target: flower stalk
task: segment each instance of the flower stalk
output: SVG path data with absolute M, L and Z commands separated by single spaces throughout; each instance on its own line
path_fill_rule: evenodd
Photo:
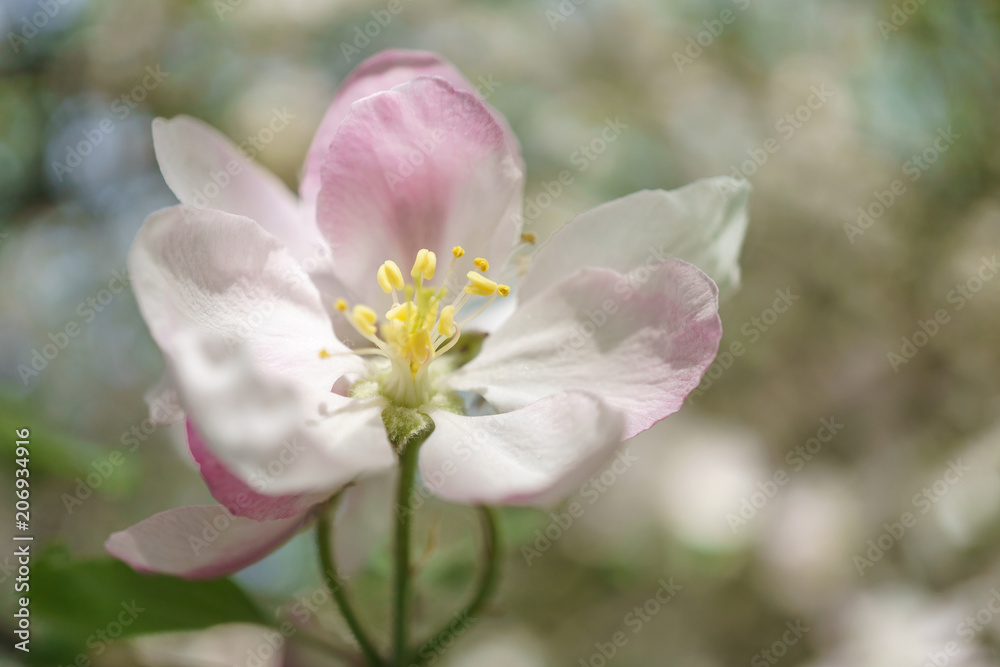
M 384 667 L 385 664 L 360 622 L 347 596 L 344 583 L 338 572 L 332 549 L 332 514 L 341 494 L 337 494 L 321 507 L 317 523 L 316 532 L 317 546 L 324 580 L 359 647 L 371 667 Z
M 412 595 L 411 541 L 412 533 L 412 498 L 416 477 L 419 447 L 434 431 L 434 423 L 429 417 L 414 410 L 393 406 L 383 411 L 382 416 L 389 439 L 397 454 L 399 465 L 396 499 L 396 521 L 394 539 L 393 609 L 392 635 L 394 666 L 404 667 L 408 651 L 408 630 L 409 608 Z

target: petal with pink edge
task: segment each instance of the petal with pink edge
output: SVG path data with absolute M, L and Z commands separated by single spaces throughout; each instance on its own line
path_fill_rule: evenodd
M 478 356 L 445 380 L 452 388 L 477 392 L 501 412 L 519 409 L 544 397 L 570 390 L 590 391 L 626 416 L 626 440 L 680 409 L 687 394 L 695 388 L 717 352 L 722 330 L 717 310 L 717 287 L 699 268 L 678 260 L 666 260 L 641 286 L 630 281 L 629 277 L 608 269 L 585 268 L 555 284 L 521 306 L 484 344 Z
M 152 130 L 157 160 L 164 178 L 181 203 L 203 209 L 214 209 L 251 218 L 289 247 L 298 260 L 312 258 L 317 265 L 327 254 L 326 244 L 318 232 L 314 219 L 302 219 L 297 198 L 278 177 L 251 160 L 220 132 L 202 121 L 185 115 L 170 119 L 157 118 L 153 121 Z
M 201 474 L 213 497 L 234 515 L 253 519 L 258 521 L 284 519 L 300 515 L 316 504 L 324 500 L 329 494 L 323 493 L 284 495 L 264 495 L 258 491 L 267 491 L 268 483 L 267 477 L 259 477 L 252 479 L 253 486 L 246 484 L 232 473 L 210 450 L 189 419 L 186 424 L 186 431 L 190 452 L 199 466 Z
M 621 414 L 592 394 L 570 391 L 547 397 L 521 408 L 501 414 L 471 417 L 459 415 L 440 409 L 428 413 L 435 423 L 435 430 L 420 449 L 419 464 L 424 482 L 432 493 L 450 501 L 473 504 L 534 505 L 547 503 L 566 495 L 598 471 L 620 444 L 624 420 Z
M 442 265 L 449 261 L 452 247 L 461 244 L 469 254 L 460 261 L 461 276 L 473 267 L 472 259 L 477 256 L 502 264 L 517 235 L 523 180 L 522 173 L 506 145 L 503 130 L 473 94 L 457 91 L 441 79 L 420 78 L 356 102 L 335 136 L 323 166 L 318 215 L 320 227 L 330 243 L 337 274 L 357 297 L 379 310 L 391 303 L 375 282 L 377 268 L 389 258 L 408 271 L 418 250 L 427 248 L 437 253 Z
M 264 558 L 286 542 L 305 526 L 308 516 L 302 515 L 274 521 L 259 521 L 230 515 L 223 507 L 214 505 L 176 508 L 155 515 L 125 530 L 112 534 L 104 545 L 109 554 L 125 562 L 139 572 L 169 574 L 188 579 L 208 579 L 224 576 L 240 570 Z
M 348 353 L 335 336 L 317 290 L 287 249 L 250 219 L 217 211 L 175 207 L 151 214 L 137 236 L 128 264 L 137 300 L 152 335 L 165 354 L 169 375 L 187 412 L 216 457 L 243 482 L 266 478 L 268 494 L 277 495 L 332 491 L 364 472 L 390 467 L 396 462 L 380 419 L 381 404 L 378 399 L 354 400 L 331 392 L 339 377 L 360 375 L 366 368 L 362 360 Z M 322 349 L 331 355 L 321 359 Z
M 408 50 L 387 50 L 373 56 L 360 63 L 342 83 L 315 135 L 307 157 L 300 192 L 303 202 L 314 202 L 321 188 L 321 168 L 337 130 L 348 114 L 353 103 L 370 95 L 387 90 L 421 76 L 441 77 L 457 90 L 477 93 L 477 88 L 451 63 L 431 52 Z M 508 147 L 520 164 L 520 148 L 516 137 L 501 114 L 491 106 L 486 105 L 495 120 L 503 129 Z
M 740 277 L 739 258 L 748 222 L 747 205 L 750 188 L 749 183 L 726 177 L 701 179 L 677 190 L 640 191 L 601 205 L 570 220 L 535 255 L 520 288 L 519 298 L 530 299 L 554 282 L 584 266 L 604 267 L 623 273 L 636 272 L 638 276 L 660 265 L 666 257 L 673 257 L 694 264 L 715 281 L 724 299 L 738 289 Z

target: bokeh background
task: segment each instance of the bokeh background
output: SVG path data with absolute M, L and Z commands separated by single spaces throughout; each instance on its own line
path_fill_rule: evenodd
M 142 396 L 162 368 L 129 290 L 110 290 L 145 215 L 174 201 L 154 163 L 150 134 L 151 118 L 185 113 L 202 118 L 240 142 L 264 128 L 278 108 L 295 117 L 256 157 L 294 188 L 308 143 L 338 84 L 359 61 L 387 47 L 425 48 L 445 54 L 507 115 L 522 143 L 528 169 L 529 228 L 542 237 L 577 212 L 641 188 L 673 188 L 711 174 L 743 174 L 754 186 L 741 292 L 722 307 L 724 353 L 683 411 L 625 446 L 634 462 L 608 471 L 570 500 L 584 509 L 570 524 L 537 510 L 504 510 L 504 578 L 496 603 L 437 663 L 483 667 L 548 665 L 902 667 L 1000 665 L 1000 282 L 992 265 L 1000 244 L 1000 10 L 994 2 L 921 0 L 563 0 L 470 2 L 410 0 L 383 26 L 385 0 L 1 0 L 0 16 L 0 376 L 5 444 L 15 428 L 32 428 L 33 528 L 39 541 L 67 558 L 100 557 L 106 535 L 169 507 L 211 501 L 172 428 L 151 428 Z M 428 630 L 458 607 L 474 573 L 476 519 L 470 511 L 430 500 L 421 511 L 417 542 L 428 545 L 421 562 L 418 629 Z M 252 665 L 262 632 L 253 626 L 232 627 L 74 649 L 96 665 Z M 236 578 L 268 610 L 320 586 L 308 534 Z M 374 509 L 363 537 L 342 535 L 358 553 L 350 584 L 367 620 L 383 634 L 389 561 Z M 72 321 L 81 331 L 36 375 L 18 370 Z M 11 645 L 12 576 L 9 559 L 0 573 L 4 662 L 19 664 Z M 0 519 L 5 537 L 13 523 L 13 455 L 4 444 Z M 328 602 L 312 620 L 315 633 L 342 638 L 344 625 Z M 110 474 L 77 505 L 79 479 L 106 466 L 113 451 L 121 453 Z M 294 640 L 283 656 L 287 665 L 329 664 Z M 592 159 L 583 152 L 610 121 L 627 126 Z M 90 137 L 100 139 L 76 167 L 68 152 Z M 555 198 L 543 196 L 564 170 L 573 180 Z M 681 586 L 665 605 L 649 603 L 669 583 Z M 58 633 L 37 619 L 39 636 L 58 644 Z M 791 305 L 774 311 L 780 292 Z

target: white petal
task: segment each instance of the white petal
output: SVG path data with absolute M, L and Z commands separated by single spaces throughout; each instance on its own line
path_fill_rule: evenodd
M 298 259 L 325 254 L 326 245 L 319 233 L 314 219 L 303 217 L 296 197 L 279 178 L 247 157 L 224 135 L 204 122 L 187 116 L 180 116 L 169 120 L 158 118 L 153 121 L 152 129 L 157 160 L 164 178 L 181 203 L 204 209 L 215 209 L 251 218 L 289 247 Z
M 738 289 L 740 280 L 739 257 L 747 225 L 747 203 L 750 187 L 747 182 L 725 177 L 700 180 L 676 190 L 640 191 L 599 206 L 572 219 L 551 238 L 535 255 L 519 291 L 519 299 L 528 300 L 550 285 L 585 266 L 605 267 L 625 274 L 658 265 L 667 257 L 679 258 L 697 266 L 717 283 L 722 299 L 726 298 Z
M 590 268 L 581 270 L 519 306 L 511 318 L 486 340 L 479 356 L 443 380 L 452 388 L 480 393 L 499 411 L 515 410 L 548 395 L 570 390 L 591 391 L 627 416 L 625 438 L 629 438 L 679 409 L 688 393 L 695 388 L 717 352 L 722 327 L 717 312 L 717 291 L 713 282 L 695 266 L 669 258 L 640 285 L 629 282 L 629 278 L 609 269 Z
M 346 374 L 360 374 L 366 367 L 357 356 L 336 354 L 346 350 L 335 337 L 317 290 L 287 250 L 250 219 L 215 211 L 178 206 L 155 213 L 145 222 L 130 253 L 129 268 L 138 302 L 152 335 L 166 356 L 169 373 L 187 413 L 215 455 L 240 479 L 256 489 L 262 478 L 270 495 L 334 489 L 365 471 L 391 466 L 395 461 L 381 424 L 379 401 L 360 402 L 332 393 L 333 383 Z M 321 360 L 321 349 L 337 356 Z
M 206 579 L 224 576 L 244 568 L 269 554 L 297 533 L 305 525 L 307 514 L 274 521 L 260 521 L 231 515 L 223 507 L 214 505 L 176 508 L 155 515 L 122 531 L 112 534 L 104 545 L 112 556 L 124 561 L 139 572 L 169 574 L 189 579 Z
M 568 392 L 545 398 L 522 408 L 502 414 L 468 417 L 437 409 L 428 413 L 435 423 L 435 430 L 424 444 L 419 455 L 420 470 L 426 485 L 436 495 L 455 502 L 483 504 L 530 505 L 549 502 L 567 494 L 599 470 L 620 443 L 623 425 L 622 415 L 594 396 L 583 392 Z

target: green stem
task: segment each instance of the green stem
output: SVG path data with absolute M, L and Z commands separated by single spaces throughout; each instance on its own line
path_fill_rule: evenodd
M 351 632 L 371 667 L 384 667 L 384 662 L 363 628 L 348 599 L 344 583 L 337 570 L 332 548 L 332 510 L 340 496 L 332 498 L 322 509 L 317 522 L 316 535 L 318 549 L 324 580 L 339 608 Z
M 396 524 L 394 556 L 394 597 L 393 640 L 395 664 L 399 667 L 404 667 L 407 651 L 407 626 L 409 605 L 412 594 L 411 570 L 410 563 L 412 524 L 412 497 L 420 442 L 409 442 L 403 448 L 400 455 L 396 502 L 398 520 Z
M 498 582 L 500 569 L 499 558 L 501 549 L 499 528 L 495 510 L 486 506 L 478 506 L 477 509 L 483 529 L 483 556 L 484 566 L 481 571 L 475 593 L 467 605 L 455 616 L 456 622 L 463 623 L 471 619 L 475 619 L 495 591 Z M 438 654 L 443 643 L 455 634 L 454 623 L 448 623 L 423 644 L 415 659 L 417 665 L 424 665 L 429 658 Z

